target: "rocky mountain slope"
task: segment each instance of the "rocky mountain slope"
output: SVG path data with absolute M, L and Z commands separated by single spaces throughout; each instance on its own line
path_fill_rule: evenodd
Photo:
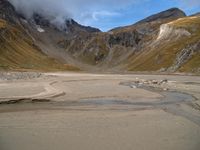
M 35 45 L 34 41 L 31 36 L 22 25 L 19 18 L 20 18 L 16 12 L 15 11 L 13 6 L 8 2 L 4 0 L 0 0 L 0 55 L 0 70 L 23 70 L 21 71 L 32 70 L 50 71 L 61 70 L 77 70 L 77 68 L 70 65 L 64 64 L 44 54 L 41 50 L 37 45 Z
M 0 39 L 4 39 L 0 44 L 7 48 L 10 36 L 5 38 L 5 29 L 10 34 L 15 36 L 17 38 L 11 38 L 13 42 L 9 49 L 11 54 L 15 54 L 15 50 L 23 54 L 19 59 L 19 55 L 14 56 L 12 64 L 14 66 L 20 59 L 20 65 L 16 65 L 20 68 L 31 64 L 25 59 L 33 57 L 34 66 L 43 65 L 47 68 L 49 68 L 49 64 L 54 64 L 55 60 L 60 60 L 56 62 L 58 66 L 64 64 L 71 64 L 87 71 L 146 71 L 169 72 L 175 72 L 179 71 L 184 72 L 192 72 L 196 73 L 200 72 L 200 17 L 198 13 L 195 15 L 187 17 L 183 11 L 177 8 L 173 8 L 148 17 L 132 25 L 113 29 L 105 33 L 95 28 L 82 26 L 72 19 L 66 19 L 64 26 L 59 27 L 52 23 L 41 14 L 34 14 L 31 18 L 27 19 L 15 12 L 13 6 L 5 0 L 0 0 Z M 0 56 L 0 64 L 3 64 L 3 58 L 7 61 L 11 61 L 5 49 L 1 48 L 2 53 Z M 34 52 L 34 55 L 29 52 L 27 54 L 27 50 Z M 15 33 L 11 28 L 17 30 Z M 37 59 L 34 58 L 37 52 Z M 46 62 L 43 57 L 48 60 Z M 55 68 L 60 69 L 56 65 Z
M 186 17 L 182 18 L 163 24 L 159 28 L 159 32 L 157 36 L 152 41 L 148 47 L 144 48 L 149 50 L 142 51 L 135 55 L 129 58 L 128 66 L 129 70 L 150 71 L 158 71 L 156 70 L 172 72 L 179 71 L 195 72 L 199 72 L 200 63 L 199 63 L 198 59 L 200 55 L 199 51 L 200 47 L 199 48 L 200 40 L 200 19 L 197 15 L 193 17 Z

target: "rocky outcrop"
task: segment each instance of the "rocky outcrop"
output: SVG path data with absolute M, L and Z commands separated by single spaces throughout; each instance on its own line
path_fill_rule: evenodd
M 180 51 L 177 55 L 176 60 L 175 60 L 173 65 L 169 68 L 168 67 L 167 71 L 173 72 L 177 71 L 180 67 L 190 59 L 191 59 L 194 54 L 198 53 L 199 56 L 200 50 L 200 41 L 197 42 L 197 43 L 190 45 L 189 45 Z
M 123 32 L 115 34 L 110 34 L 109 37 L 108 42 L 110 47 L 112 47 L 116 45 L 120 45 L 126 47 L 133 47 L 139 44 L 140 40 L 141 42 L 142 35 L 136 31 L 132 31 L 134 32 Z
M 33 13 L 32 19 L 36 25 L 39 25 L 43 27 L 49 27 L 50 25 L 50 21 L 41 15 L 40 15 L 36 13 L 34 15 Z
M 18 24 L 19 22 L 18 18 L 18 14 L 16 12 L 14 7 L 6 0 L 0 0 L 0 18 L 9 22 L 10 23 L 14 24 Z
M 191 33 L 185 29 L 183 28 L 177 28 L 169 24 L 164 24 L 160 26 L 160 30 L 157 40 L 164 40 L 172 38 L 174 38 L 174 40 L 179 38 L 183 36 L 187 36 L 187 37 L 191 36 Z
M 81 30 L 82 31 L 89 32 L 90 33 L 101 32 L 99 29 L 88 26 L 84 26 L 79 24 L 75 21 L 73 19 L 70 19 L 66 20 L 66 30 L 69 32 L 77 32 Z

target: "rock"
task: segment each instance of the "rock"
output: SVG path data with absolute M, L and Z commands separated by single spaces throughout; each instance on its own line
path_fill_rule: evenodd
M 168 91 L 170 89 L 166 88 L 163 88 L 164 91 Z
M 109 35 L 109 37 L 108 42 L 110 47 L 113 47 L 115 45 L 120 45 L 126 47 L 133 47 L 138 44 L 139 44 L 140 40 L 141 42 L 141 37 L 142 35 L 136 31 L 132 31 L 134 32 L 123 32 Z
M 168 68 L 168 71 L 172 72 L 176 71 L 185 63 L 192 58 L 192 57 L 195 53 L 199 52 L 200 44 L 200 40 L 194 44 L 191 44 L 186 47 L 179 52 L 176 57 L 176 60 L 175 60 L 173 65 L 172 66 Z
M 160 40 L 165 40 L 173 37 L 178 39 L 179 38 L 184 36 L 186 37 L 190 37 L 191 35 L 191 33 L 185 29 L 181 28 L 176 28 L 173 26 L 169 24 L 164 24 L 160 26 L 160 30 L 157 40 L 158 41 L 160 42 Z
M 165 72 L 167 69 L 166 68 L 162 68 L 157 72 Z
M 138 88 L 134 85 L 130 85 L 131 88 Z
M 159 82 L 160 85 L 168 82 L 168 80 L 166 79 L 162 80 Z
M 15 10 L 14 6 L 11 5 L 9 1 L 5 0 L 0 0 L 0 18 L 5 20 L 11 23 L 16 25 L 17 23 L 18 25 L 18 21 L 17 17 L 18 15 L 15 11 Z
M 158 81 L 156 80 L 151 81 L 152 84 L 158 84 Z
M 42 75 L 41 73 L 31 72 L 8 72 L 10 73 L 4 72 L 0 72 L 0 80 L 6 80 L 4 81 L 9 80 L 20 80 L 24 79 L 25 80 L 37 78 L 41 77 Z
M 139 81 L 133 81 L 137 84 L 139 84 L 141 82 Z

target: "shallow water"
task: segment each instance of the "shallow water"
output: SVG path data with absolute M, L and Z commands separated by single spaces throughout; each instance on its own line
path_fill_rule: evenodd
M 177 106 L 184 103 L 186 104 L 190 103 L 196 99 L 190 95 L 183 93 L 168 91 L 166 92 L 158 92 L 164 97 L 160 99 L 156 99 L 153 101 L 149 102 L 148 99 L 145 103 L 144 99 L 133 99 L 135 100 L 127 99 L 105 98 L 98 98 L 84 99 L 77 101 L 68 101 L 56 102 L 52 101 L 48 102 L 49 101 L 38 102 L 40 101 L 32 102 L 24 102 L 24 101 L 14 104 L 4 104 L 0 105 L 0 113 L 5 112 L 31 111 L 32 110 L 71 110 L 94 111 L 92 110 L 104 111 L 105 109 L 110 110 L 115 110 L 121 111 L 119 110 L 128 111 L 140 110 L 149 109 L 162 109 L 168 112 L 178 115 L 182 116 L 194 122 L 199 125 L 200 125 L 200 118 L 183 110 L 182 110 Z

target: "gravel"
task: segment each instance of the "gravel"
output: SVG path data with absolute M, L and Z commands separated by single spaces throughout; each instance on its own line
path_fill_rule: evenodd
M 42 73 L 32 72 L 0 72 L 0 80 L 6 81 L 13 80 L 20 80 L 24 79 L 22 80 L 31 79 L 38 78 L 42 76 Z

